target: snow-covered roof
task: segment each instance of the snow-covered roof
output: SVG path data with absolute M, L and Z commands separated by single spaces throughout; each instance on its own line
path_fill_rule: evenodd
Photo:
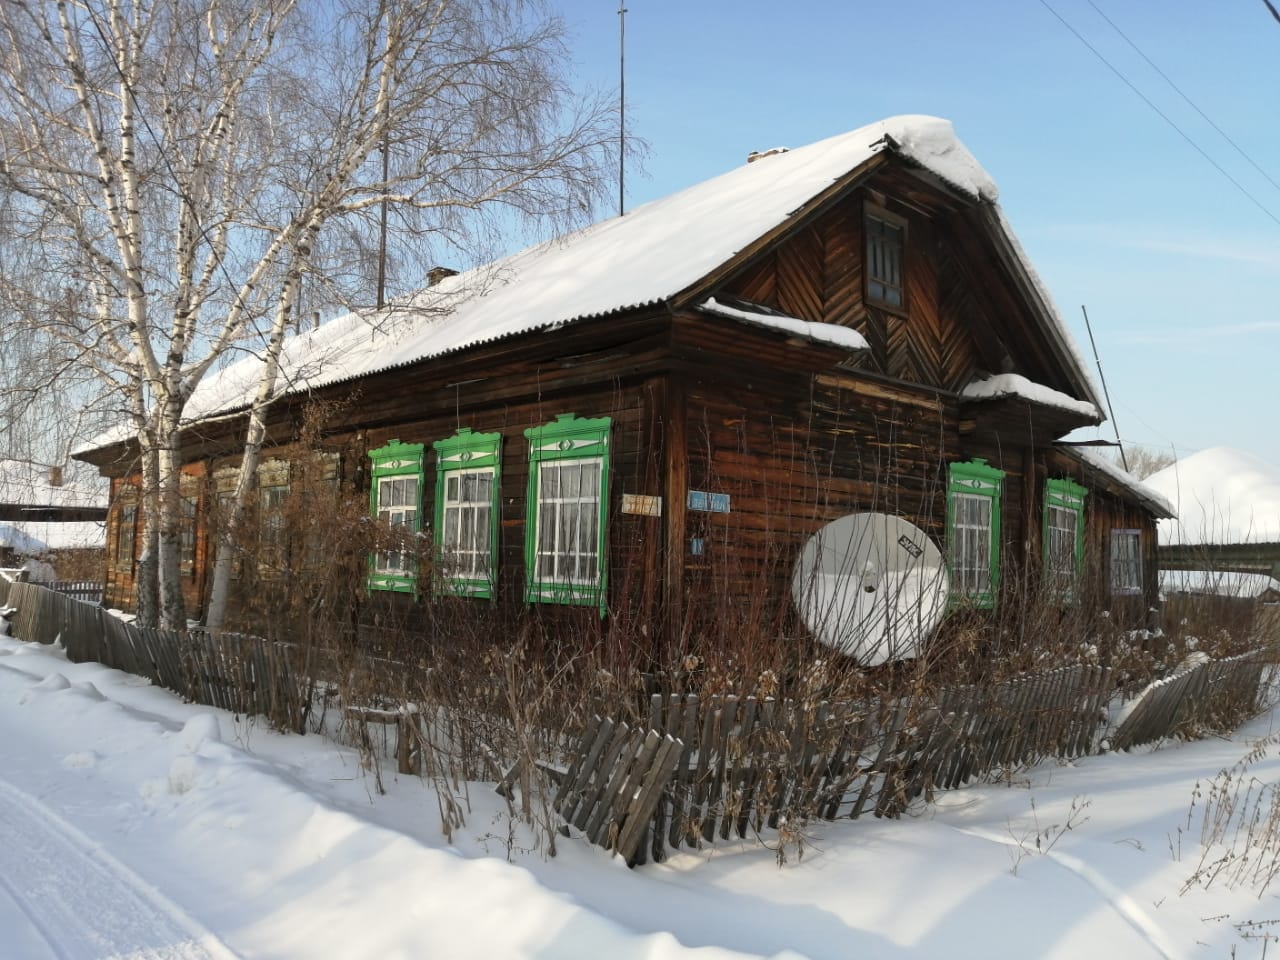
M 104 492 L 82 484 L 70 483 L 55 486 L 51 483 L 48 468 L 43 466 L 22 461 L 0 460 L 0 503 L 28 507 L 77 508 L 106 508 L 107 496 Z
M 763 157 L 680 192 L 486 266 L 452 276 L 379 312 L 351 313 L 288 340 L 283 353 L 279 393 L 326 386 L 518 335 L 673 300 L 808 206 L 823 193 L 887 149 L 993 211 L 992 229 L 1001 237 L 1028 286 L 1073 378 L 1092 396 L 1092 385 L 1067 331 L 995 203 L 998 193 L 993 181 L 955 135 L 950 121 L 924 116 L 897 116 L 803 147 Z M 186 407 L 185 418 L 192 422 L 247 407 L 261 368 L 259 357 L 248 356 L 201 382 Z M 129 434 L 116 431 L 96 439 L 78 454 L 118 442 Z
M 9 524 L 0 524 L 0 548 L 10 549 L 19 554 L 31 556 L 44 553 L 48 548 L 46 544 L 28 534 L 17 525 Z
M 1097 423 L 1102 420 L 1097 408 L 1092 402 L 1076 399 L 1066 394 L 1030 380 L 1022 375 L 1011 373 L 1003 373 L 973 380 L 962 389 L 961 396 L 968 399 L 991 399 L 1007 397 L 1015 397 L 1045 406 L 1056 408 L 1081 415 Z
M 719 302 L 713 297 L 700 304 L 699 309 L 707 312 L 811 340 L 846 348 L 851 351 L 861 351 L 869 348 L 868 342 L 859 332 L 844 326 L 822 322 L 807 321 L 764 309 L 744 309 L 728 304 Z
M 106 521 L 18 521 L 11 525 L 42 542 L 48 550 L 85 549 L 97 549 L 104 548 L 106 544 Z
M 1259 598 L 1271 593 L 1280 594 L 1280 580 L 1267 575 L 1208 570 L 1162 570 L 1158 573 L 1161 593 L 1188 593 L 1247 598 Z
M 1172 502 L 1161 493 L 1096 452 L 1081 447 L 1063 446 L 1062 450 L 1096 472 L 1104 475 L 1134 495 L 1137 500 L 1149 508 L 1157 518 L 1174 518 L 1177 514 Z
M 1267 463 L 1251 453 L 1227 447 L 1214 447 L 1183 458 L 1146 479 L 1146 484 L 1170 500 L 1176 507 L 1178 519 L 1160 522 L 1160 542 L 1170 544 L 1235 544 L 1280 542 L 1280 467 Z

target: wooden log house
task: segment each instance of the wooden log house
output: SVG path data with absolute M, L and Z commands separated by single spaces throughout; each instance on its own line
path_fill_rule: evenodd
M 943 120 L 899 116 L 802 148 L 760 156 L 722 176 L 486 267 L 444 278 L 378 314 L 349 315 L 293 338 L 286 351 L 287 388 L 275 407 L 260 476 L 264 519 L 300 464 L 294 437 L 305 400 L 360 395 L 327 424 L 324 447 L 335 486 L 369 498 L 371 514 L 428 532 L 443 555 L 430 586 L 391 557 L 370 559 L 369 602 L 408 608 L 429 604 L 443 590 L 480 604 L 644 623 L 637 635 L 678 647 L 726 607 L 754 611 L 767 597 L 783 603 L 794 560 L 807 537 L 829 520 L 859 510 L 899 514 L 927 531 L 949 559 L 953 603 L 993 608 L 1012 573 L 1047 567 L 1071 582 L 1095 575 L 1117 614 L 1138 623 L 1156 600 L 1155 518 L 1170 514 L 1167 503 L 1092 453 L 1058 443 L 1072 430 L 1101 422 L 1098 396 L 1070 338 L 995 201 L 995 186 Z M 191 401 L 185 438 L 186 588 L 192 610 L 201 610 L 212 575 L 208 519 L 239 456 L 247 406 L 258 361 L 248 358 L 201 386 Z M 108 443 L 80 453 L 113 481 L 106 602 L 131 604 L 139 515 L 134 454 L 128 443 Z

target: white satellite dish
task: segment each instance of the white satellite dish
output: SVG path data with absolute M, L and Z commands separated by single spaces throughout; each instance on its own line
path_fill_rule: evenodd
M 796 564 L 792 580 L 792 596 L 806 625 L 823 644 L 870 666 L 916 657 L 925 639 L 945 613 L 949 589 L 947 571 L 941 552 L 922 529 L 902 518 L 880 513 L 860 513 L 844 516 L 825 525 L 808 540 Z

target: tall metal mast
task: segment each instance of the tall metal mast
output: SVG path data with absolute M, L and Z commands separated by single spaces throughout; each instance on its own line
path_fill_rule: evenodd
M 619 216 L 624 215 L 625 211 L 625 95 L 625 15 L 628 11 L 620 0 L 620 5 L 618 10 L 620 29 L 620 119 L 619 156 L 619 183 L 618 206 Z
M 1086 307 L 1081 307 L 1094 356 L 1106 403 L 1108 416 L 1112 423 L 1117 445 L 1119 449 L 1122 466 L 1128 471 L 1127 459 L 1121 439 L 1111 402 L 1108 389 Z

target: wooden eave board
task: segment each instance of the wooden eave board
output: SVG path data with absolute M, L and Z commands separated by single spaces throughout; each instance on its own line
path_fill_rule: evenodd
M 1095 425 L 1098 421 L 1068 410 L 1039 403 L 1017 396 L 975 399 L 960 397 L 958 401 L 961 419 L 975 422 L 975 433 L 979 434 L 990 431 L 1013 434 L 1025 441 L 1045 446 L 1078 428 Z
M 695 356 L 702 358 L 721 356 L 725 362 L 764 363 L 778 368 L 808 373 L 834 368 L 849 357 L 851 352 L 848 348 L 729 318 L 693 310 L 683 310 L 673 313 L 672 340 L 673 354 L 676 358 Z
M 885 165 L 893 155 L 884 150 L 869 158 L 792 212 L 789 217 L 740 250 L 718 267 L 709 272 L 696 282 L 670 299 L 672 310 L 685 310 L 694 307 L 716 291 L 724 281 L 790 232 L 801 229 L 829 207 L 860 186 L 871 173 Z

